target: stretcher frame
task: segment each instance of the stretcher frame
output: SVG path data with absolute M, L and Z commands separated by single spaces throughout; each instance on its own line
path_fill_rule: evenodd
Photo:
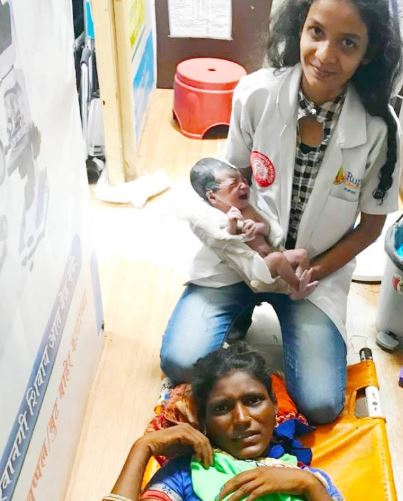
M 313 457 L 312 466 L 320 468 L 327 472 L 331 477 L 334 483 L 343 495 L 346 501 L 398 501 L 394 480 L 384 417 L 358 417 L 355 412 L 358 395 L 371 385 L 379 388 L 375 365 L 372 360 L 365 360 L 347 367 L 346 402 L 342 414 L 332 423 L 318 426 L 315 431 L 302 438 L 302 442 L 312 449 Z M 160 466 L 156 459 L 151 458 L 147 466 L 142 485 L 143 489 Z
M 349 366 L 348 365 L 345 408 L 337 420 L 332 423 L 320 426 L 312 433 L 302 438 L 303 443 L 312 449 L 313 455 L 312 465 L 323 469 L 328 473 L 347 501 L 397 501 L 397 495 L 393 475 L 391 459 L 386 431 L 385 417 L 357 417 L 355 413 L 357 396 L 369 386 L 379 387 L 375 365 L 372 360 L 366 360 Z

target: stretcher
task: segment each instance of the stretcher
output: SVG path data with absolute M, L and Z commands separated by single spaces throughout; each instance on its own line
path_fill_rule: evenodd
M 375 365 L 372 360 L 364 360 L 356 364 L 348 366 L 345 408 L 337 420 L 332 423 L 318 426 L 315 431 L 301 438 L 304 445 L 311 448 L 313 453 L 312 465 L 325 470 L 343 495 L 346 501 L 398 501 L 394 481 L 384 417 L 357 417 L 355 413 L 357 397 L 368 387 L 374 387 L 379 388 Z M 147 466 L 143 481 L 144 488 L 160 466 L 157 460 L 152 457 Z
M 312 465 L 321 468 L 330 474 L 331 478 L 342 493 L 347 501 L 398 501 L 394 481 L 384 417 L 356 417 L 355 410 L 357 395 L 366 388 L 372 386 L 379 387 L 377 377 L 375 365 L 372 360 L 366 360 L 348 367 L 346 394 L 346 403 L 343 412 L 335 422 L 317 427 L 316 431 L 300 439 L 304 444 L 312 449 L 313 455 Z

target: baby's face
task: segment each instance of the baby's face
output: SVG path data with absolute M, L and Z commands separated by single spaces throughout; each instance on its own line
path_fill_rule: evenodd
M 216 180 L 220 186 L 215 192 L 217 203 L 221 204 L 221 207 L 217 206 L 220 210 L 228 211 L 230 207 L 235 207 L 241 210 L 249 206 L 249 194 L 250 190 L 247 181 L 238 171 L 234 170 L 234 172 L 227 171 L 218 173 L 216 176 Z

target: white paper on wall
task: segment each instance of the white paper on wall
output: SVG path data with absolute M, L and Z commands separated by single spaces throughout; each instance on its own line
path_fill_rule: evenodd
M 397 11 L 398 13 L 399 20 L 401 33 L 403 33 L 403 1 L 401 0 L 392 0 L 392 12 L 393 12 Z
M 390 0 L 390 4 L 393 18 L 397 19 L 400 29 L 400 35 L 403 39 L 403 0 Z M 398 94 L 402 95 L 403 77 L 403 71 L 401 73 L 394 90 L 393 95 Z
M 231 40 L 232 24 L 232 13 L 231 0 L 168 0 L 169 19 L 170 37 L 199 38 L 207 38 Z
M 0 411 L 0 501 L 39 500 L 63 501 L 89 390 L 103 343 L 101 332 L 102 316 L 96 261 L 89 233 L 88 188 L 85 169 L 85 147 L 80 120 L 74 66 L 72 5 L 68 2 L 0 0 Z

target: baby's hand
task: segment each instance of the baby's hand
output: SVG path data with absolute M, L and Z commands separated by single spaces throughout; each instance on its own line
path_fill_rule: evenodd
M 291 292 L 289 295 L 290 298 L 294 300 L 299 300 L 303 299 L 313 292 L 316 288 L 318 284 L 318 281 L 311 282 L 312 275 L 313 269 L 309 268 L 308 270 L 304 270 L 300 277 L 300 281 L 298 290 L 291 288 Z
M 232 206 L 226 214 L 228 219 L 227 227 L 227 231 L 231 234 L 235 235 L 240 233 L 242 228 L 243 222 L 243 217 L 239 209 L 233 206 Z M 240 227 L 237 226 L 239 225 Z
M 259 234 L 265 234 L 264 227 L 264 223 L 254 221 L 250 219 L 246 219 L 244 222 L 242 229 L 242 233 L 244 233 L 247 237 L 252 238 Z
M 243 217 L 239 209 L 233 206 L 232 206 L 227 213 L 226 213 L 229 220 L 232 221 L 234 220 L 239 221 L 237 220 L 243 221 Z

